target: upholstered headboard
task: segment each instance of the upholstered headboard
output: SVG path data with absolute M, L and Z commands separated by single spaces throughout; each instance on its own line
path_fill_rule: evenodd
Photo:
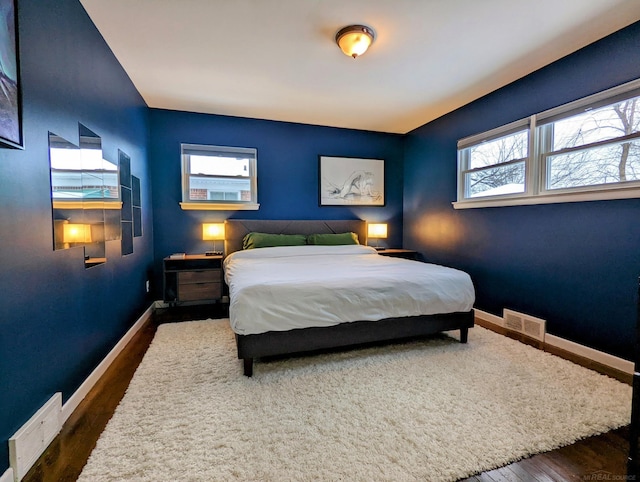
M 244 236 L 251 232 L 256 232 L 278 234 L 301 234 L 305 235 L 353 232 L 357 234 L 360 244 L 367 244 L 367 222 L 362 220 L 248 220 L 230 219 L 225 221 L 225 251 L 227 255 L 235 251 L 242 250 Z

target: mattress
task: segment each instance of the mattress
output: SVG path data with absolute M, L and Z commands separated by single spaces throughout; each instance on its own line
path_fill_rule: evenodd
M 471 311 L 475 298 L 474 288 L 468 273 L 447 267 L 379 255 L 375 248 L 359 245 L 342 246 L 301 246 L 262 248 L 235 252 L 226 257 L 224 263 L 225 280 L 229 287 L 230 304 L 229 309 L 230 324 L 235 333 L 245 335 L 302 328 L 331 326 L 352 321 L 373 321 L 389 318 Z

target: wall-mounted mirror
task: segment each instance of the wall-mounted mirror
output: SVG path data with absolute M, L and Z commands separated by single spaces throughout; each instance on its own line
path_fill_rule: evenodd
M 122 234 L 121 247 L 121 254 L 124 255 L 132 254 L 134 250 L 133 235 L 133 218 L 132 201 L 133 197 L 132 190 L 132 180 L 130 164 L 130 157 L 119 149 L 120 183 L 120 191 L 122 199 L 121 220 L 121 230 Z
M 59 136 L 49 133 L 49 148 L 51 171 L 51 193 L 53 212 L 54 249 L 67 249 L 75 247 L 83 247 L 85 252 L 85 267 L 91 267 L 105 262 L 105 240 L 120 239 L 120 205 L 118 175 L 118 166 L 102 158 L 101 138 L 81 124 L 79 130 L 79 147 Z

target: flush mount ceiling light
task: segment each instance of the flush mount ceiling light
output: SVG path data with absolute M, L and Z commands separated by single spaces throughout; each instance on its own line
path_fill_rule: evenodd
M 364 54 L 375 39 L 375 33 L 372 28 L 364 25 L 351 25 L 343 28 L 338 31 L 335 37 L 336 42 L 345 55 L 353 57 L 354 59 L 363 54 Z

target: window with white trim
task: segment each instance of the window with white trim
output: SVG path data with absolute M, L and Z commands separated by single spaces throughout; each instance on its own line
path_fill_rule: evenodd
M 453 206 L 458 208 L 526 204 L 640 197 L 640 80 L 629 83 L 487 132 L 463 139 L 458 142 L 458 200 Z
M 245 148 L 186 144 L 181 144 L 182 164 L 182 180 L 183 200 L 180 206 L 184 209 L 216 210 L 258 209 L 257 196 L 257 150 L 253 148 Z
M 490 136 L 484 136 L 481 142 L 473 143 L 469 146 L 459 150 L 459 161 L 462 167 L 461 175 L 464 181 L 464 188 L 463 197 L 467 199 L 505 194 L 515 194 L 525 192 L 525 177 L 528 154 L 529 131 L 528 126 L 523 126 L 519 123 L 494 131 Z

